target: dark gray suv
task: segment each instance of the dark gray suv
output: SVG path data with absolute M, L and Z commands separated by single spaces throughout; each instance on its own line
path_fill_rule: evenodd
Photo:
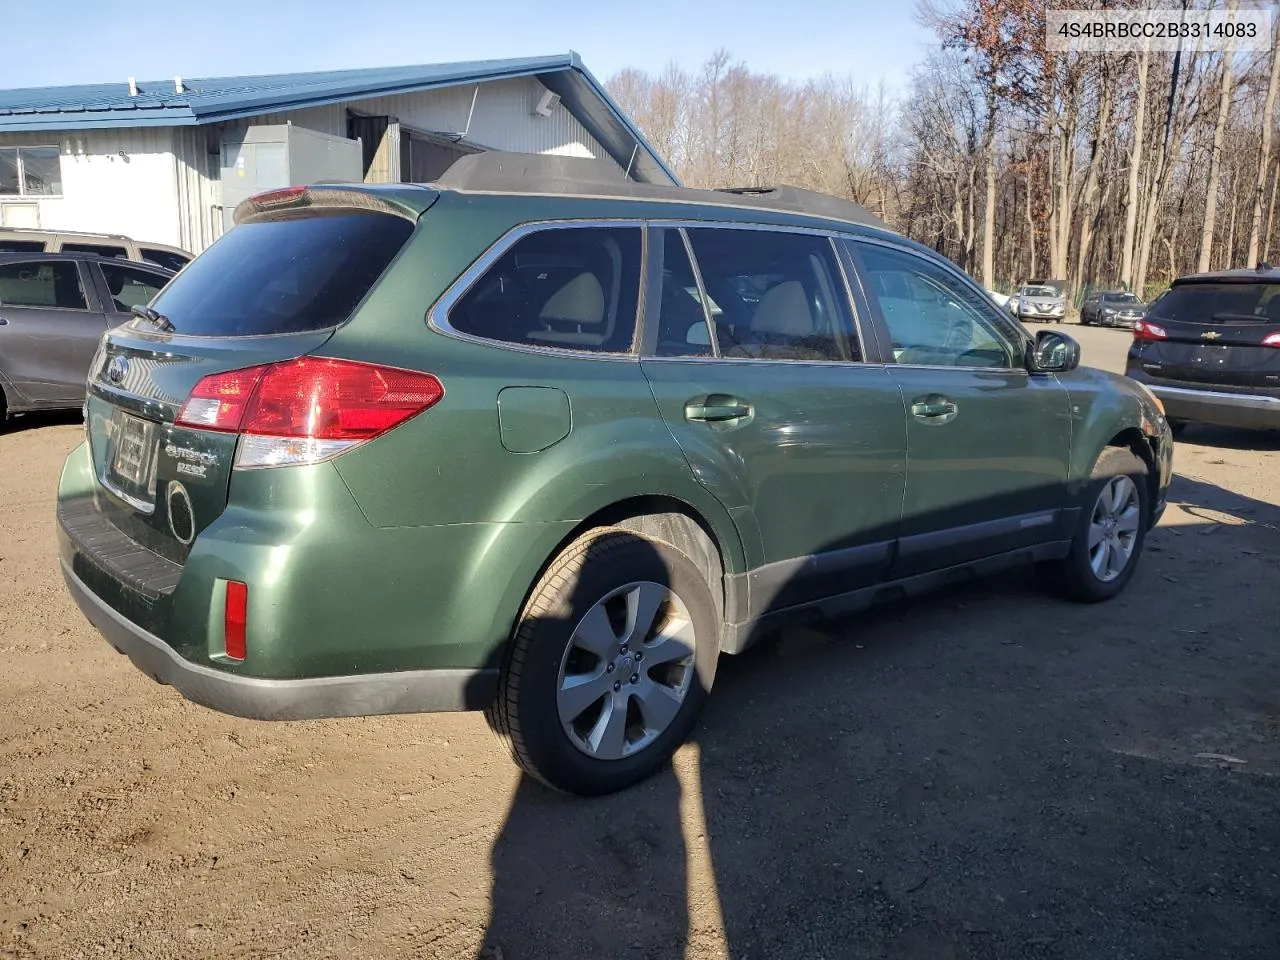
M 84 402 L 87 376 L 95 352 L 104 333 L 128 319 L 132 306 L 145 304 L 166 285 L 174 273 L 155 266 L 90 255 L 37 253 L 33 254 L 0 254 L 0 425 L 11 414 L 46 409 L 76 408 Z

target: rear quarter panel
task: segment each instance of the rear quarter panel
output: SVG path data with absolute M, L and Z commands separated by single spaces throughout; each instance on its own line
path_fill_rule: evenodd
M 427 311 L 478 256 L 519 222 L 546 219 L 547 204 L 490 202 L 447 193 L 424 217 L 408 248 L 354 317 L 322 347 L 321 354 L 430 372 L 440 379 L 446 393 L 436 406 L 333 464 L 371 525 L 385 529 L 467 524 L 486 525 L 486 533 L 452 562 L 467 572 L 458 579 L 463 591 L 446 602 L 481 607 L 507 628 L 537 574 L 579 522 L 612 505 L 635 497 L 666 496 L 686 504 L 705 520 L 722 548 L 725 572 L 738 574 L 747 568 L 738 532 L 724 508 L 698 483 L 660 415 L 637 359 L 626 357 L 583 358 L 550 351 L 527 351 L 460 339 L 428 327 Z M 567 400 L 568 435 L 535 452 L 515 453 L 504 446 L 498 394 L 509 387 L 532 387 L 561 392 Z

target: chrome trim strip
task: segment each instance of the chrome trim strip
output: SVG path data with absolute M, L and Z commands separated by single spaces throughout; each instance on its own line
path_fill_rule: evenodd
M 1249 405 L 1268 405 L 1273 404 L 1280 405 L 1280 397 L 1261 395 L 1228 393 L 1219 391 L 1169 387 L 1153 384 L 1143 384 L 1158 396 L 1169 394 L 1179 397 L 1184 397 L 1192 399 L 1211 399 L 1216 402 L 1223 402 L 1227 405 Z

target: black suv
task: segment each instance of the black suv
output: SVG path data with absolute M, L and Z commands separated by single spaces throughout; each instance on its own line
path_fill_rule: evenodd
M 1147 385 L 1163 402 L 1169 420 L 1176 427 L 1191 421 L 1245 428 L 1280 428 L 1280 270 L 1264 264 L 1257 269 L 1243 269 L 1193 275 L 1177 279 L 1167 293 L 1151 304 L 1144 319 L 1135 322 L 1126 369 L 1127 375 Z

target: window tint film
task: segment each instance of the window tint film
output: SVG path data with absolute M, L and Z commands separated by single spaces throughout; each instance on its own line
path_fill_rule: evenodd
M 0 265 L 0 305 L 62 309 L 88 309 L 77 263 L 69 262 L 26 262 Z
M 1148 308 L 1148 315 L 1154 319 L 1159 318 L 1177 321 L 1205 323 L 1245 320 L 1262 320 L 1280 324 L 1280 285 L 1263 283 L 1193 283 L 1174 286 Z
M 542 230 L 519 239 L 450 309 L 449 322 L 456 331 L 493 340 L 535 346 L 614 353 L 629 352 L 633 346 L 641 269 L 641 232 L 639 228 L 569 227 Z
M 1017 349 L 999 314 L 988 306 L 984 298 L 942 267 L 919 256 L 871 244 L 854 243 L 861 260 L 867 294 L 877 300 L 889 330 L 895 360 L 902 364 L 1014 368 Z
M 838 266 L 829 240 L 822 236 L 759 230 L 700 228 L 688 230 L 694 255 L 703 280 L 721 357 L 813 361 L 858 360 L 862 358 Z
M 61 244 L 60 251 L 64 253 L 79 253 L 111 258 L 128 259 L 128 254 L 126 248 L 116 245 L 108 245 L 80 242 L 66 242 Z
M 165 288 L 152 307 L 167 317 L 179 333 L 201 336 L 249 336 L 313 331 L 335 326 L 345 321 L 366 295 L 413 232 L 412 222 L 386 213 L 347 213 L 286 218 L 237 225 L 191 264 Z
M 658 340 L 654 351 L 657 356 L 679 357 L 690 356 L 711 356 L 713 352 L 710 334 L 696 281 L 683 239 L 678 230 L 668 229 L 663 232 L 663 269 L 661 295 L 658 311 Z
M 142 247 L 140 253 L 143 260 L 172 271 L 177 272 L 189 262 L 191 258 L 166 250 Z
M 133 306 L 147 304 L 165 285 L 165 279 L 153 273 L 122 265 L 104 263 L 99 265 L 112 300 L 112 304 L 116 312 L 128 313 Z

